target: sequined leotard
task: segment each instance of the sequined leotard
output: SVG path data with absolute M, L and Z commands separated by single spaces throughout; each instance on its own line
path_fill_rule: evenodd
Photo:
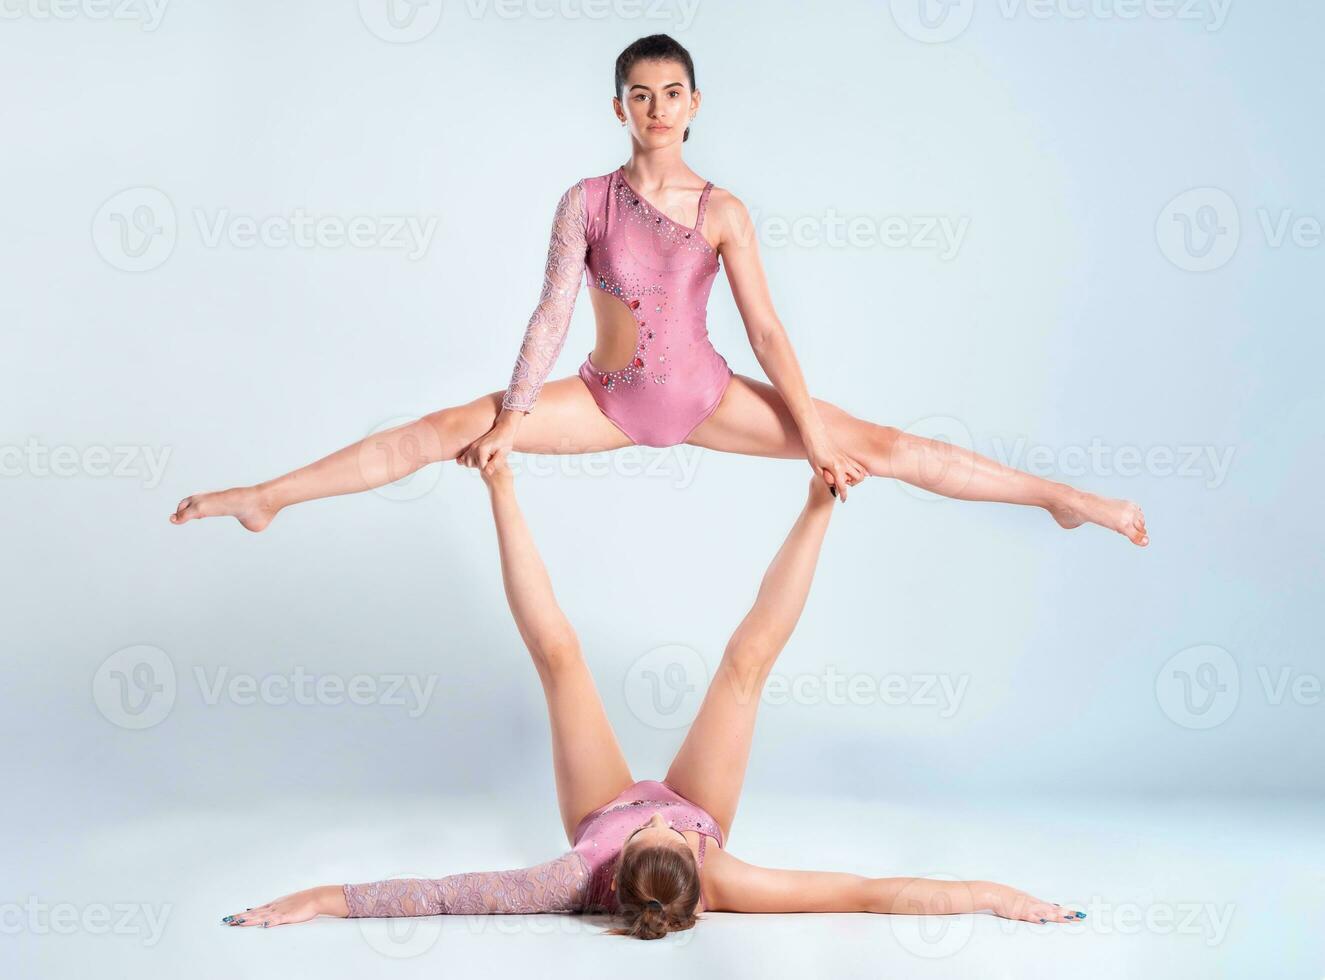
M 686 227 L 654 208 L 626 182 L 623 167 L 609 174 L 580 180 L 563 194 L 556 208 L 541 298 L 530 320 L 502 406 L 529 412 L 564 343 L 581 280 L 587 272 L 589 285 L 617 298 L 632 312 L 638 334 L 633 360 L 621 370 L 600 370 L 587 355 L 578 372 L 603 413 L 636 444 L 663 447 L 682 443 L 717 407 L 734 372 L 709 341 L 706 323 L 706 304 L 721 260 L 701 232 L 712 181 L 702 190 L 695 226 Z
M 437 879 L 394 879 L 342 886 L 350 917 L 383 917 L 451 914 L 507 914 L 553 912 L 618 912 L 616 895 L 610 885 L 624 841 L 656 813 L 662 813 L 674 829 L 700 833 L 698 863 L 702 872 L 706 841 L 710 836 L 718 847 L 723 846 L 722 830 L 708 813 L 661 782 L 649 780 L 636 782 L 612 800 L 583 817 L 576 830 L 572 849 L 559 857 L 532 867 L 504 871 L 455 874 Z

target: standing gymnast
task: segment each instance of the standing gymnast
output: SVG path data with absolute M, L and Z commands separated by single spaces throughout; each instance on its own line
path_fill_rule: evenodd
M 229 926 L 266 927 L 307 921 L 320 914 L 344 917 L 560 912 L 609 912 L 624 919 L 617 933 L 650 940 L 693 927 L 701 910 L 740 912 L 856 912 L 946 914 L 988 910 L 1002 917 L 1036 922 L 1067 921 L 1085 916 L 997 882 L 868 877 L 852 873 L 771 869 L 748 864 L 726 850 L 748 760 L 761 691 L 804 608 L 834 503 L 819 476 L 810 479 L 808 500 L 763 577 L 754 604 L 731 636 L 697 715 L 663 781 L 633 779 L 584 660 L 576 633 L 559 607 L 547 573 L 517 503 L 511 472 L 500 456 L 483 469 L 496 526 L 505 591 L 515 623 L 531 655 L 547 701 L 559 812 L 571 849 L 548 862 L 521 869 L 314 887 L 223 918 Z

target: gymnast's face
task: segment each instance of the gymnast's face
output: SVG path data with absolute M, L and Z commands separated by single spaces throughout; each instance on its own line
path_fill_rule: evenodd
M 676 61 L 642 61 L 636 63 L 628 73 L 617 106 L 618 118 L 625 122 L 635 140 L 644 147 L 657 147 L 680 142 L 693 113 L 698 110 L 701 94 L 690 89 L 687 72 L 682 64 Z
M 670 826 L 668 821 L 659 813 L 655 813 L 648 822 L 635 830 L 625 841 L 622 849 L 623 853 L 628 849 L 640 847 L 659 846 L 667 846 L 683 848 L 689 851 L 689 846 L 683 834 Z

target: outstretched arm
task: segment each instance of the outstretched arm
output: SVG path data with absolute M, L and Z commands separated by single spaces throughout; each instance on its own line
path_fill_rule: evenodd
M 705 866 L 706 895 L 711 892 L 713 911 L 766 913 L 805 912 L 865 912 L 915 915 L 964 913 L 988 910 L 1001 917 L 1035 922 L 1070 921 L 1084 916 L 1055 904 L 1043 901 L 1012 887 L 990 881 L 950 881 L 911 877 L 872 878 L 850 873 L 773 869 L 747 864 L 725 851 L 714 850 Z
M 530 867 L 503 871 L 459 873 L 436 879 L 403 878 L 356 884 L 330 885 L 309 889 L 222 919 L 228 925 L 266 927 L 304 922 L 321 914 L 340 917 L 388 917 L 457 914 L 511 914 L 578 911 L 583 908 L 588 885 L 588 868 L 578 853 L 571 851 L 551 861 Z

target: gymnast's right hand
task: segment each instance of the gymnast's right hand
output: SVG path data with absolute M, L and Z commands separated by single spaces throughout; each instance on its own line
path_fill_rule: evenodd
M 493 457 L 509 453 L 513 448 L 518 421 L 514 416 L 518 414 L 514 412 L 502 412 L 497 418 L 492 428 L 463 451 L 456 461 L 461 465 L 483 469 L 487 466 Z
M 513 474 L 509 467 L 505 452 L 500 452 L 493 455 L 488 464 L 480 469 L 480 473 L 485 483 L 492 489 L 502 485 L 509 484 L 513 479 Z

